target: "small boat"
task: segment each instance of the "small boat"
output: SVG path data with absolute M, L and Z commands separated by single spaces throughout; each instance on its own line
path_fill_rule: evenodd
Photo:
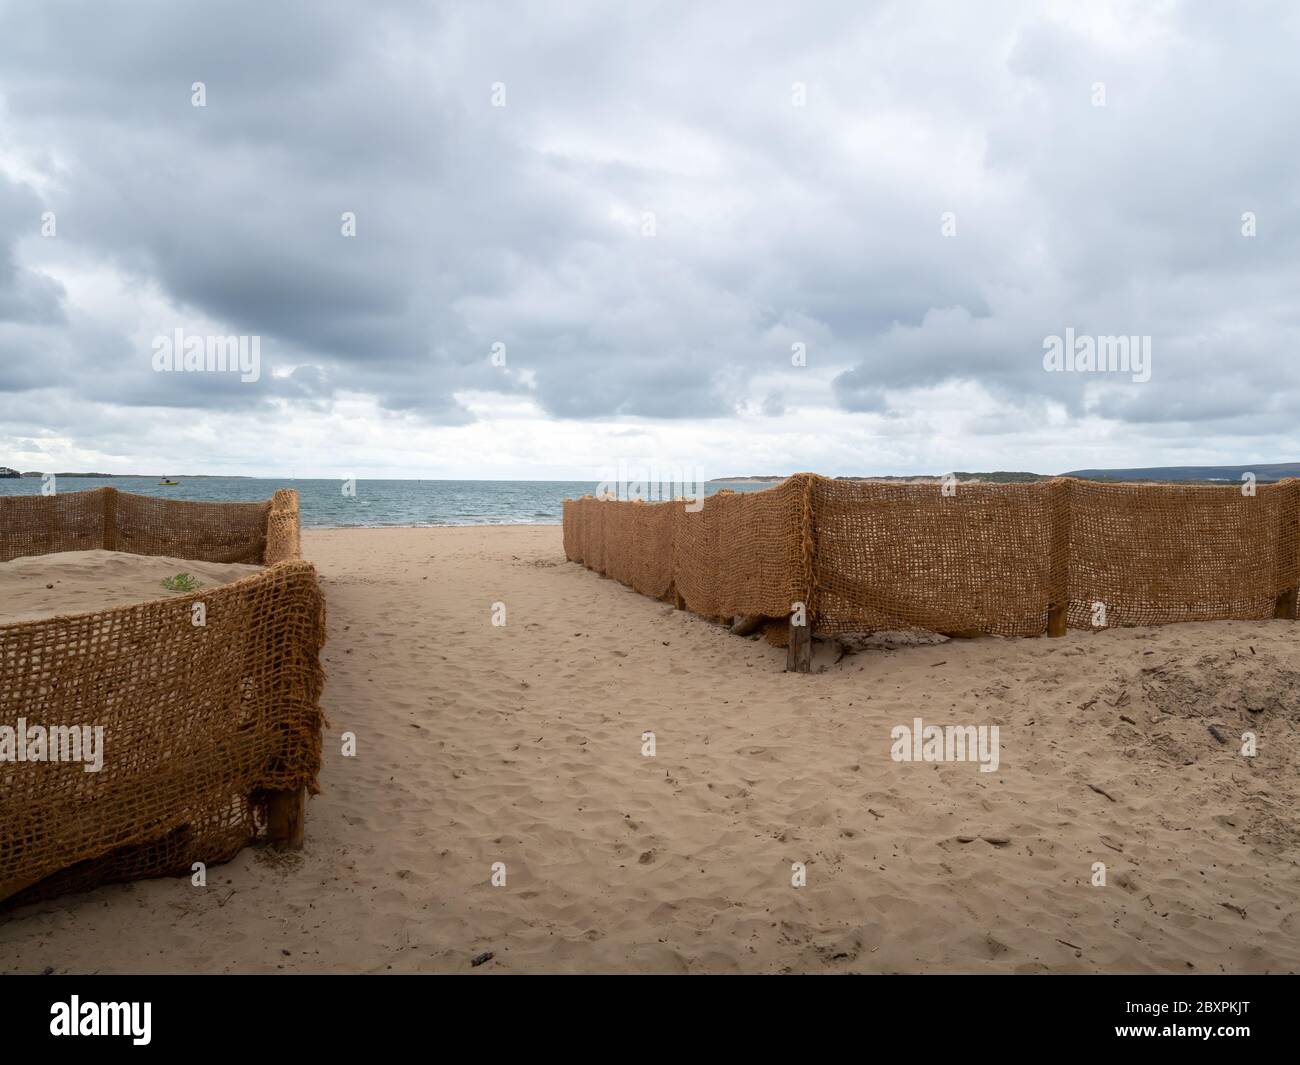
M 176 486 L 180 483 L 177 481 L 164 478 L 164 479 L 160 481 L 158 486 Z

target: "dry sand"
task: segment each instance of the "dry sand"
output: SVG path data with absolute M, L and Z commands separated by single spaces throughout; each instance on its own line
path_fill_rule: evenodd
M 114 886 L 0 915 L 0 971 L 731 972 L 1293 972 L 1300 968 L 1300 901 L 1296 622 L 1196 624 L 1032 640 L 978 639 L 888 650 L 888 640 L 840 660 L 822 646 L 815 676 L 783 675 L 784 652 L 646 598 L 563 560 L 557 527 L 307 531 L 303 551 L 319 565 L 330 608 L 324 793 L 308 803 L 306 849 L 293 855 L 249 847 L 198 890 L 185 878 Z M 1001 767 L 893 762 L 889 730 L 918 716 L 933 724 L 999 724 Z M 1240 756 L 1240 734 L 1258 732 L 1259 757 Z M 791 887 L 791 863 L 807 863 L 807 886 Z M 342 732 L 356 733 L 357 757 L 340 756 Z M 655 732 L 657 756 L 642 757 L 642 732 Z M 505 862 L 506 886 L 490 886 L 492 863 Z M 1106 863 L 1107 887 L 1091 886 L 1094 862 Z M 491 625 L 493 603 L 506 604 L 507 625 Z
M 262 566 L 214 563 L 96 550 L 24 557 L 0 564 L 0 625 L 66 614 L 87 613 L 182 594 L 164 589 L 162 580 L 187 572 L 200 581 L 200 587 L 216 587 L 261 571 Z

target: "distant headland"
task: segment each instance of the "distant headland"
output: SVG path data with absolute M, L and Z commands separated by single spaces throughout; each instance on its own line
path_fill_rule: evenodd
M 1229 466 L 1187 466 L 1073 470 L 1058 475 L 1088 480 L 1128 482 L 1192 482 L 1209 483 L 1240 482 L 1245 474 L 1252 474 L 1257 482 L 1265 483 L 1289 477 L 1300 477 L 1300 462 L 1241 464 Z M 840 476 L 835 480 L 907 483 L 937 483 L 952 475 L 958 482 L 978 483 L 1028 483 L 1052 479 L 1055 475 L 1018 471 L 967 472 L 954 471 L 951 475 L 920 474 L 916 475 Z M 778 483 L 786 477 L 771 475 L 748 475 L 714 478 L 708 483 Z
M 1052 479 L 1050 475 L 1021 472 L 996 471 L 979 473 L 959 472 L 952 474 L 957 480 L 965 482 L 991 482 L 996 483 L 1029 482 Z M 831 478 L 836 480 L 905 483 L 941 483 L 948 474 L 936 475 L 919 474 L 915 475 L 844 475 Z M 714 478 L 707 483 L 779 483 L 787 478 L 780 475 L 750 475 Z
M 42 471 L 28 471 L 20 472 L 8 467 L 0 467 L 0 478 L 40 478 L 46 475 Z M 92 472 L 62 472 L 56 471 L 53 475 L 57 477 L 78 478 L 105 478 L 125 475 L 120 475 Z
M 191 480 L 201 478 L 248 479 L 245 475 L 187 474 L 162 474 L 85 472 L 53 471 L 50 475 L 60 478 L 121 478 L 152 479 L 166 476 L 175 477 L 183 477 Z M 20 472 L 8 467 L 0 466 L 0 479 L 19 478 L 42 478 L 48 474 L 44 471 L 26 471 Z

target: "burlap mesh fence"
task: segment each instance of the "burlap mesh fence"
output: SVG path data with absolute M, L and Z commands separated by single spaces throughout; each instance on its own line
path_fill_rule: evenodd
M 279 562 L 300 558 L 300 524 L 298 495 L 295 490 L 281 489 L 275 492 L 269 504 L 265 525 L 265 543 L 262 561 L 264 565 L 273 565 Z
M 109 487 L 90 491 L 46 496 L 0 497 L 0 561 L 55 552 L 98 549 L 226 563 L 260 563 L 264 560 L 271 502 L 231 503 L 177 501 L 129 494 Z
M 842 481 L 801 473 L 766 491 L 715 494 L 694 514 L 681 501 L 654 504 L 581 498 L 564 502 L 565 556 L 659 599 L 679 595 L 688 609 L 705 616 L 786 616 L 795 602 L 806 602 L 815 630 L 824 633 L 915 628 L 947 633 L 1035 636 L 1045 634 L 1052 611 L 1064 609 L 1068 626 L 1082 629 L 1201 620 L 1264 619 L 1295 608 L 1281 604 L 1300 579 L 1300 480 L 1260 486 L 1249 496 L 1238 486 L 1094 483 L 1066 478 L 1022 484 L 906 484 Z
M 1054 483 L 958 485 L 951 496 L 941 494 L 941 486 L 839 481 L 816 478 L 813 482 L 813 512 L 816 523 L 817 628 L 823 632 L 919 628 L 936 631 L 965 631 L 1034 636 L 1044 631 L 1052 593 L 1051 542 L 1054 513 Z
M 265 831 L 267 797 L 274 792 L 317 789 L 322 724 L 319 652 L 324 640 L 324 603 L 313 566 L 299 558 L 297 492 L 279 491 L 271 502 L 220 504 L 156 500 L 102 489 L 63 496 L 0 499 L 0 551 L 5 559 L 46 552 L 103 548 L 202 560 L 265 563 L 266 571 L 227 585 L 123 608 L 0 626 L 0 725 L 54 728 L 86 725 L 103 727 L 103 770 L 90 774 L 81 762 L 0 761 L 0 899 L 11 905 L 113 881 L 188 873 L 193 861 L 220 862 Z M 192 606 L 203 602 L 206 623 L 195 626 Z

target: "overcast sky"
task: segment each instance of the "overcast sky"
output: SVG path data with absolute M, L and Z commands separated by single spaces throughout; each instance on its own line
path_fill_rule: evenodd
M 709 476 L 750 473 L 895 473 L 1298 460 L 1300 264 L 1300 7 L 1294 4 L 1134 3 L 487 3 L 0 2 L 0 465 L 42 469 L 330 476 L 603 478 L 617 461 L 689 464 Z M 186 334 L 260 336 L 262 377 L 154 371 L 154 338 Z M 1044 341 L 1074 333 L 1151 337 L 1151 375 L 1045 371 Z

